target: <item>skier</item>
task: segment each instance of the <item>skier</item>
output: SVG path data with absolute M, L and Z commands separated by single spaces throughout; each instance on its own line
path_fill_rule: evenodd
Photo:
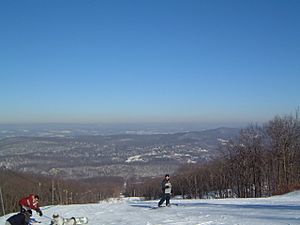
M 35 210 L 39 215 L 40 216 L 44 215 L 39 207 L 39 196 L 37 195 L 31 194 L 27 197 L 23 198 L 19 201 L 20 208 L 20 212 L 23 212 L 28 210 L 31 209 Z
M 12 216 L 7 219 L 5 225 L 28 225 L 30 221 L 30 218 L 32 214 L 32 211 L 30 210 L 26 210 L 26 211 L 16 214 Z
M 170 181 L 170 177 L 169 174 L 166 174 L 165 177 L 161 183 L 162 192 L 162 196 L 158 204 L 158 207 L 162 207 L 161 206 L 164 202 L 165 200 L 166 202 L 166 206 L 170 206 L 170 199 L 172 190 L 172 186 Z

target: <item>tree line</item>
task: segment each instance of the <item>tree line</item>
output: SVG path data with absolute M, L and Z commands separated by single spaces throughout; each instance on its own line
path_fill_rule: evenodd
M 119 197 L 123 187 L 123 179 L 119 177 L 99 177 L 77 180 L 68 180 L 60 178 L 37 175 L 17 172 L 1 168 L 0 171 L 0 215 L 4 215 L 11 212 L 15 212 L 19 210 L 19 206 L 18 203 L 20 199 L 29 195 L 30 194 L 36 194 L 40 196 L 40 205 L 72 204 L 93 203 L 110 198 L 114 198 Z
M 281 194 L 296 189 L 300 189 L 300 120 L 297 112 L 293 115 L 277 116 L 267 123 L 262 125 L 252 124 L 241 130 L 237 137 L 220 146 L 220 153 L 218 157 L 211 161 L 200 165 L 184 166 L 172 176 L 173 192 L 174 195 L 181 195 L 186 198 L 200 198 L 212 196 L 221 198 L 230 197 L 242 197 L 240 198 L 271 196 L 275 194 Z M 148 199 L 153 199 L 158 198 L 161 192 L 159 184 L 161 179 L 155 178 L 149 178 L 140 180 L 129 180 L 127 185 L 126 192 L 127 196 L 143 196 Z

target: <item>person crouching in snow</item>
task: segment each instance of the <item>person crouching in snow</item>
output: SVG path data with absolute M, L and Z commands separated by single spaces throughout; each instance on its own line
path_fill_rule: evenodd
M 32 211 L 31 210 L 27 210 L 27 211 L 22 212 L 12 216 L 7 219 L 5 225 L 28 225 L 30 221 L 30 218 L 32 214 Z
M 170 177 L 169 174 L 166 174 L 165 177 L 161 183 L 162 193 L 163 191 L 162 196 L 162 198 L 160 200 L 158 204 L 158 207 L 162 207 L 161 206 L 164 202 L 165 200 L 166 202 L 166 206 L 170 206 L 170 199 L 172 190 L 172 186 L 170 181 Z
M 20 208 L 20 212 L 23 212 L 28 210 L 31 209 L 35 210 L 39 215 L 40 216 L 44 215 L 39 207 L 39 196 L 37 195 L 31 194 L 27 197 L 23 198 L 19 201 Z

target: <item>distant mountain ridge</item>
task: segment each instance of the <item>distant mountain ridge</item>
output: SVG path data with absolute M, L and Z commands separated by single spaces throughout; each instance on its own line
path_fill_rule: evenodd
M 49 175 L 54 175 L 71 178 L 82 177 L 109 176 L 121 176 L 125 177 L 134 176 L 154 176 L 162 174 L 166 172 L 172 173 L 183 164 L 190 163 L 199 163 L 209 160 L 214 156 L 218 154 L 218 148 L 227 140 L 235 137 L 238 133 L 240 129 L 236 128 L 223 128 L 212 129 L 200 131 L 169 134 L 152 134 L 148 135 L 142 134 L 93 135 L 68 137 L 17 137 L 7 138 L 0 140 L 0 166 L 11 169 Z

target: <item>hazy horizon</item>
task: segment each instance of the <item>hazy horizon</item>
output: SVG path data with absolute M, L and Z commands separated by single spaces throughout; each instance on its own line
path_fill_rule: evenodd
M 233 124 L 222 123 L 224 124 L 216 123 L 167 123 L 169 122 L 161 123 L 154 123 L 149 122 L 145 123 L 30 123 L 0 124 L 0 129 L 19 129 L 21 130 L 26 128 L 35 129 L 57 129 L 61 130 L 66 129 L 81 129 L 81 128 L 105 130 L 105 129 L 130 130 L 130 129 L 137 130 L 143 130 L 141 129 L 149 130 L 153 129 L 158 130 L 166 130 L 170 129 L 192 131 L 196 131 L 209 129 L 226 128 L 242 128 L 250 124 L 239 123 Z
M 62 123 L 40 123 L 38 124 L 0 124 L 0 139 L 19 137 L 60 137 L 58 138 L 67 137 L 86 136 L 105 135 L 103 136 L 125 134 L 132 135 L 143 135 L 166 134 L 170 134 L 192 132 L 198 132 L 219 129 L 243 129 L 247 124 L 214 124 L 192 123 L 103 123 L 99 124 L 95 123 L 86 124 Z
M 300 72 L 299 62 L 300 56 L 300 1 L 293 0 L 289 1 L 252 1 L 222 0 L 210 1 L 195 0 L 187 1 L 172 0 L 135 1 L 131 0 L 113 1 L 40 1 L 0 1 L 0 25 L 1 29 L 0 54 L 0 124 L 90 123 L 190 123 L 215 124 L 237 124 L 264 123 L 276 116 L 292 113 L 300 106 L 299 94 Z

